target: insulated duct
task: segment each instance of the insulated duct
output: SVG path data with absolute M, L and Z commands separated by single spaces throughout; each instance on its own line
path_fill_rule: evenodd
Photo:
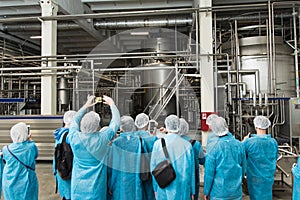
M 192 18 L 177 17 L 175 18 L 163 18 L 143 19 L 118 19 L 114 20 L 96 21 L 93 26 L 97 29 L 108 29 L 127 28 L 131 28 L 152 27 L 162 27 L 183 26 L 191 26 L 192 24 Z
M 19 24 L 7 25 L 3 25 L 1 29 L 6 32 L 14 32 L 31 31 L 40 31 L 41 29 L 41 24 L 39 23 L 34 23 L 30 24 Z M 58 27 L 56 27 L 60 30 L 73 30 L 80 29 L 80 26 L 77 24 L 72 22 L 69 22 L 65 23 L 58 23 Z

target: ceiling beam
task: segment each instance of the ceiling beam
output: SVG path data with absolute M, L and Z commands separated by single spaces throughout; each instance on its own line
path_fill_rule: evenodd
M 95 3 L 91 3 L 89 4 L 92 10 L 97 11 L 101 11 L 130 10 L 150 9 L 159 9 L 178 8 L 191 8 L 194 4 L 190 1 L 176 1 L 172 2 L 160 1 L 155 2 L 151 1 L 145 1 L 141 3 L 137 2 L 113 2 Z
M 67 15 L 78 14 L 89 14 L 94 12 L 87 6 L 80 1 L 82 0 L 58 0 L 60 11 Z M 106 40 L 107 38 L 100 33 L 102 32 L 97 31 L 94 27 L 93 20 L 89 19 L 74 19 L 73 21 L 83 28 L 83 29 L 100 43 Z M 116 43 L 111 43 L 110 45 L 112 49 L 110 50 L 114 51 L 117 51 L 118 49 L 115 44 Z
M 13 0 L 5 1 L 1 0 L 0 8 L 5 7 L 18 7 L 33 6 L 38 6 L 39 8 L 40 4 L 39 6 L 39 1 L 35 0 L 31 0 L 19 1 Z
M 22 7 L 1 7 L 0 5 L 0 16 L 7 16 L 24 15 L 31 15 L 31 16 L 35 14 L 41 14 L 41 11 L 39 6 L 35 7 L 36 6 Z
M 83 4 L 82 4 L 80 0 L 58 0 L 59 7 L 62 12 L 67 15 L 74 14 L 83 14 L 86 12 L 91 12 L 93 11 L 88 11 L 88 8 Z M 84 20 L 74 20 L 74 22 L 78 24 L 80 26 L 88 33 L 100 42 L 101 42 L 107 38 L 104 37 L 94 28 L 92 20 L 90 21 L 86 19 L 82 19 Z

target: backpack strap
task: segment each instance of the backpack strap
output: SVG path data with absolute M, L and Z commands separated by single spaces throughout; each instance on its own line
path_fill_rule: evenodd
M 66 131 L 64 134 L 61 144 L 62 143 L 66 141 L 67 134 L 68 136 L 69 131 Z
M 195 144 L 196 140 L 191 139 L 190 142 L 192 145 L 193 146 Z
M 139 138 L 141 145 L 141 153 L 146 153 L 144 151 L 142 139 L 140 136 Z
M 27 169 L 29 169 L 35 171 L 35 168 L 33 168 L 27 165 L 20 160 L 16 155 L 12 153 L 8 146 L 7 147 L 6 145 L 7 149 L 12 156 L 18 161 Z
M 163 151 L 167 160 L 171 160 L 169 158 L 169 156 L 166 146 L 165 139 L 163 138 L 161 138 L 161 140 Z

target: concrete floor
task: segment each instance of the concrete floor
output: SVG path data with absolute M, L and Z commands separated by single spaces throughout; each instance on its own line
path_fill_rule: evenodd
M 38 162 L 36 168 L 38 177 L 39 185 L 39 200 L 59 200 L 60 198 L 58 194 L 55 194 L 55 180 L 52 171 L 52 163 L 48 162 Z M 274 191 L 274 196 L 273 200 L 290 200 L 291 198 L 291 189 L 287 187 L 281 187 L 283 186 L 277 184 L 276 187 L 279 190 Z M 200 195 L 199 200 L 203 200 L 203 187 L 201 187 L 200 190 Z M 244 195 L 242 200 L 248 200 L 250 199 L 248 195 Z M 290 179 L 286 179 L 289 184 L 291 181 Z M 203 177 L 201 177 L 202 182 L 203 181 Z

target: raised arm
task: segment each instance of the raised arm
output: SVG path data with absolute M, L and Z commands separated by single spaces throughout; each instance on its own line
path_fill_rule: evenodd
M 120 118 L 120 114 L 119 111 L 114 102 L 113 99 L 107 96 L 103 95 L 104 104 L 105 104 L 109 105 L 112 113 L 112 118 L 110 122 L 109 127 L 115 132 L 117 132 L 120 126 L 120 122 L 121 122 Z
M 88 98 L 86 102 L 79 110 L 74 117 L 70 124 L 70 129 L 69 129 L 70 131 L 68 132 L 72 133 L 80 130 L 80 122 L 82 118 L 86 113 L 88 108 L 96 104 L 93 102 L 95 97 L 94 95 L 90 95 L 92 96 L 88 96 Z

